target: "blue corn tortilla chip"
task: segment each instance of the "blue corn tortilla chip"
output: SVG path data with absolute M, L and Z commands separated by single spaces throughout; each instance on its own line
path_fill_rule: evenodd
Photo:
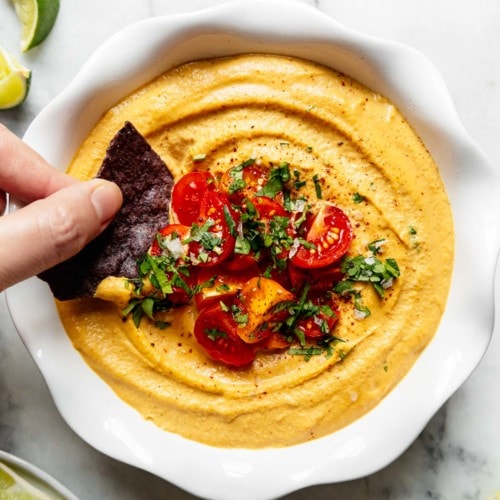
M 114 182 L 120 187 L 123 195 L 123 205 L 111 223 L 102 234 L 92 241 L 78 254 L 66 261 L 40 274 L 40 278 L 48 283 L 54 296 L 61 301 L 93 296 L 99 283 L 108 276 L 134 278 L 138 276 L 136 260 L 147 252 L 158 230 L 169 223 L 169 207 L 173 178 L 165 163 L 152 149 L 145 139 L 130 122 L 126 122 L 112 139 L 97 177 Z

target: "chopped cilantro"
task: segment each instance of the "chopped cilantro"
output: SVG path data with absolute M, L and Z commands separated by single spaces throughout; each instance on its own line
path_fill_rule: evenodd
M 323 353 L 323 349 L 317 347 L 309 346 L 311 347 L 303 348 L 290 348 L 288 352 L 292 355 L 299 355 L 304 357 L 304 361 L 308 362 L 314 356 L 320 355 Z
M 234 320 L 240 325 L 246 325 L 248 322 L 249 318 L 247 313 L 246 313 L 239 307 L 235 304 L 232 304 L 230 310 L 232 314 Z
M 223 242 L 221 235 L 215 232 L 209 230 L 215 225 L 215 221 L 209 217 L 201 226 L 194 223 L 192 224 L 189 238 L 182 240 L 184 244 L 192 242 L 198 242 L 204 250 L 217 252 L 220 248 Z M 202 251 L 197 257 L 203 262 L 207 262 L 209 257 L 208 254 Z
M 295 220 L 294 225 L 296 229 L 300 228 L 300 227 L 305 221 L 311 205 L 305 204 L 303 208 L 303 210 L 300 216 L 300 217 Z
M 400 273 L 399 267 L 394 259 L 388 259 L 384 262 L 380 260 L 374 255 L 367 257 L 361 255 L 348 259 L 344 260 L 341 267 L 342 271 L 347 277 L 349 281 L 367 282 L 371 283 L 380 297 L 384 297 L 385 293 L 385 289 L 392 285 L 392 280 L 399 277 Z
M 139 301 L 140 300 L 136 299 L 129 302 L 129 303 L 121 312 L 122 316 L 125 317 L 129 315 L 133 310 L 135 308 Z
M 208 328 L 210 329 L 205 329 L 204 332 L 210 340 L 215 341 L 219 338 L 227 338 L 227 334 L 224 332 L 215 328 Z
M 353 198 L 354 203 L 358 204 L 364 201 L 365 200 L 365 196 L 361 195 L 361 194 L 357 192 L 355 193 L 354 193 L 352 198 Z
M 322 193 L 321 188 L 320 181 L 317 175 L 315 175 L 313 176 L 313 180 L 315 187 L 316 195 L 318 199 L 322 199 Z
M 144 312 L 141 307 L 135 307 L 132 313 L 132 318 L 135 326 L 138 328 L 140 324 L 140 322 L 144 313 Z
M 163 330 L 170 327 L 171 325 L 171 323 L 164 321 L 157 320 L 154 324 L 157 329 Z
M 142 300 L 141 306 L 144 312 L 149 318 L 153 320 L 153 314 L 154 302 L 153 298 L 149 297 L 147 297 Z
M 267 183 L 255 194 L 258 196 L 266 196 L 270 198 L 274 199 L 279 192 L 284 190 L 284 186 L 290 179 L 289 163 L 283 162 L 277 167 L 271 169 Z
M 139 265 L 142 277 L 148 277 L 155 288 L 161 290 L 163 294 L 169 294 L 173 292 L 171 280 L 168 279 L 165 269 L 168 265 L 168 260 L 160 257 L 154 257 L 150 255 L 146 255 L 144 259 Z
M 251 244 L 248 239 L 247 239 L 243 237 L 237 236 L 234 250 L 235 254 L 241 254 L 246 255 L 250 254 L 252 247 L 251 249 Z
M 288 329 L 292 331 L 297 334 L 295 326 L 304 308 L 307 301 L 308 295 L 310 288 L 310 284 L 307 282 L 303 289 L 300 297 L 297 303 L 290 304 L 289 312 L 290 314 L 285 323 Z M 301 340 L 301 346 L 303 341 L 302 337 L 299 333 L 299 340 Z
M 246 182 L 242 179 L 244 178 L 235 178 L 235 179 L 228 187 L 228 193 L 231 195 L 245 188 L 246 186 Z
M 230 233 L 232 236 L 236 236 L 236 222 L 235 222 L 231 213 L 227 205 L 224 205 L 223 209 L 224 217 Z
M 382 246 L 386 243 L 386 239 L 379 239 L 372 242 L 371 242 L 367 245 L 368 249 L 372 252 L 373 255 L 376 255 L 382 253 Z
M 205 288 L 209 288 L 213 287 L 216 279 L 217 279 L 217 275 L 214 275 L 205 281 L 196 285 L 195 290 L 194 288 L 193 294 L 198 293 Z
M 228 187 L 228 192 L 230 195 L 235 193 L 245 188 L 247 184 L 243 178 L 243 170 L 249 166 L 253 165 L 257 161 L 253 158 L 251 158 L 232 168 L 229 172 L 230 177 L 233 179 L 231 183 Z
M 300 180 L 300 173 L 298 170 L 294 169 L 293 173 L 294 177 L 293 187 L 297 190 L 306 185 L 306 181 L 304 181 Z
M 341 360 L 342 361 L 346 358 L 347 354 L 341 349 L 337 350 L 339 357 Z
M 393 285 L 393 280 L 400 276 L 400 270 L 395 259 L 389 258 L 384 261 L 380 260 L 377 256 L 380 252 L 380 247 L 386 240 L 377 240 L 367 245 L 372 254 L 368 256 L 359 255 L 351 258 L 345 258 L 342 263 L 341 268 L 346 278 L 335 285 L 333 291 L 343 296 L 351 295 L 353 297 L 356 316 L 359 320 L 367 317 L 371 314 L 369 308 L 364 305 L 362 299 L 360 290 L 355 287 L 355 282 L 362 282 L 370 284 L 376 292 L 382 299 L 385 295 L 385 290 Z

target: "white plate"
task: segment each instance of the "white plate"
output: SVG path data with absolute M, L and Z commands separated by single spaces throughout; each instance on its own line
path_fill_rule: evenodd
M 88 368 L 68 339 L 60 323 L 48 287 L 35 278 L 15 286 L 7 292 L 8 306 L 20 335 L 38 365 L 65 420 L 87 442 L 108 455 L 151 472 L 195 494 L 207 498 L 234 498 L 255 500 L 279 496 L 312 484 L 339 482 L 371 474 L 391 462 L 409 446 L 437 410 L 474 370 L 487 348 L 493 328 L 493 279 L 499 243 L 500 218 L 495 200 L 500 190 L 500 179 L 462 127 L 441 77 L 425 57 L 409 48 L 351 31 L 315 9 L 301 3 L 275 0 L 233 2 L 195 13 L 148 19 L 128 27 L 107 41 L 90 59 L 67 89 L 39 114 L 26 133 L 25 140 L 53 164 L 65 168 L 76 149 L 105 110 L 133 90 L 174 65 L 194 59 L 245 52 L 266 52 L 286 54 L 310 59 L 342 71 L 392 100 L 410 121 L 437 161 L 451 202 L 456 230 L 456 257 L 448 306 L 434 339 L 405 378 L 375 409 L 349 426 L 329 436 L 290 448 L 257 450 L 221 449 L 196 443 L 158 429 L 117 398 L 108 386 Z
M 48 474 L 37 467 L 29 463 L 22 459 L 3 451 L 0 451 L 0 462 L 12 470 L 22 478 L 49 497 L 54 500 L 78 500 L 76 496 L 72 494 L 69 490 Z M 2 498 L 2 493 L 0 490 L 0 498 Z

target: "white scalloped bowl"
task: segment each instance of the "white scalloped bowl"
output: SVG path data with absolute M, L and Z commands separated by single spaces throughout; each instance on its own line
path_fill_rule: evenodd
M 471 373 L 485 353 L 493 328 L 493 294 L 494 272 L 499 244 L 500 219 L 495 198 L 500 191 L 500 179 L 463 129 L 441 77 L 427 59 L 410 48 L 354 32 L 310 6 L 289 1 L 259 0 L 234 2 L 194 13 L 147 19 L 118 32 L 93 55 L 66 90 L 39 114 L 26 133 L 25 140 L 53 164 L 64 168 L 103 112 L 129 93 L 170 67 L 189 60 L 249 52 L 281 53 L 313 60 L 345 73 L 392 100 L 416 129 L 438 163 L 452 206 L 456 234 L 456 258 L 447 308 L 437 333 L 405 378 L 375 409 L 347 427 L 322 439 L 286 448 L 254 450 L 213 448 L 160 430 L 120 400 L 87 365 L 72 346 L 61 325 L 47 285 L 34 278 L 13 287 L 7 294 L 9 309 L 22 338 L 42 373 L 64 419 L 82 438 L 103 453 L 153 473 L 203 498 L 233 499 L 235 490 L 240 500 L 272 498 L 314 484 L 338 482 L 358 478 L 377 471 L 398 457 L 414 440 L 434 414 Z

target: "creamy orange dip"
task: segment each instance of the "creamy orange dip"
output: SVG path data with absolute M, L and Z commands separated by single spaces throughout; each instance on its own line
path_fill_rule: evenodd
M 315 63 L 287 57 L 258 54 L 192 62 L 168 71 L 111 108 L 96 125 L 69 166 L 69 174 L 85 180 L 96 175 L 112 137 L 127 120 L 133 123 L 167 164 L 176 179 L 197 166 L 192 159 L 204 154 L 203 167 L 216 174 L 249 158 L 263 158 L 275 163 L 286 161 L 304 177 L 321 176 L 324 199 L 331 200 L 349 216 L 355 235 L 349 255 L 364 254 L 368 243 L 384 238 L 384 254 L 397 260 L 402 275 L 382 300 L 370 288 L 361 286 L 361 294 L 372 315 L 359 320 L 351 303 L 345 302 L 335 334 L 345 340 L 340 351 L 331 356 L 314 356 L 308 361 L 288 353 L 258 353 L 256 361 L 248 368 L 234 370 L 209 359 L 192 336 L 196 307 L 188 305 L 166 314 L 172 327 L 161 331 L 145 320 L 137 329 L 131 319 L 123 320 L 115 304 L 97 299 L 58 303 L 59 312 L 70 339 L 83 358 L 121 398 L 162 429 L 214 446 L 259 448 L 292 445 L 332 433 L 368 413 L 402 379 L 434 335 L 445 307 L 453 263 L 453 224 L 448 200 L 436 165 L 420 139 L 391 102 L 348 77 Z

